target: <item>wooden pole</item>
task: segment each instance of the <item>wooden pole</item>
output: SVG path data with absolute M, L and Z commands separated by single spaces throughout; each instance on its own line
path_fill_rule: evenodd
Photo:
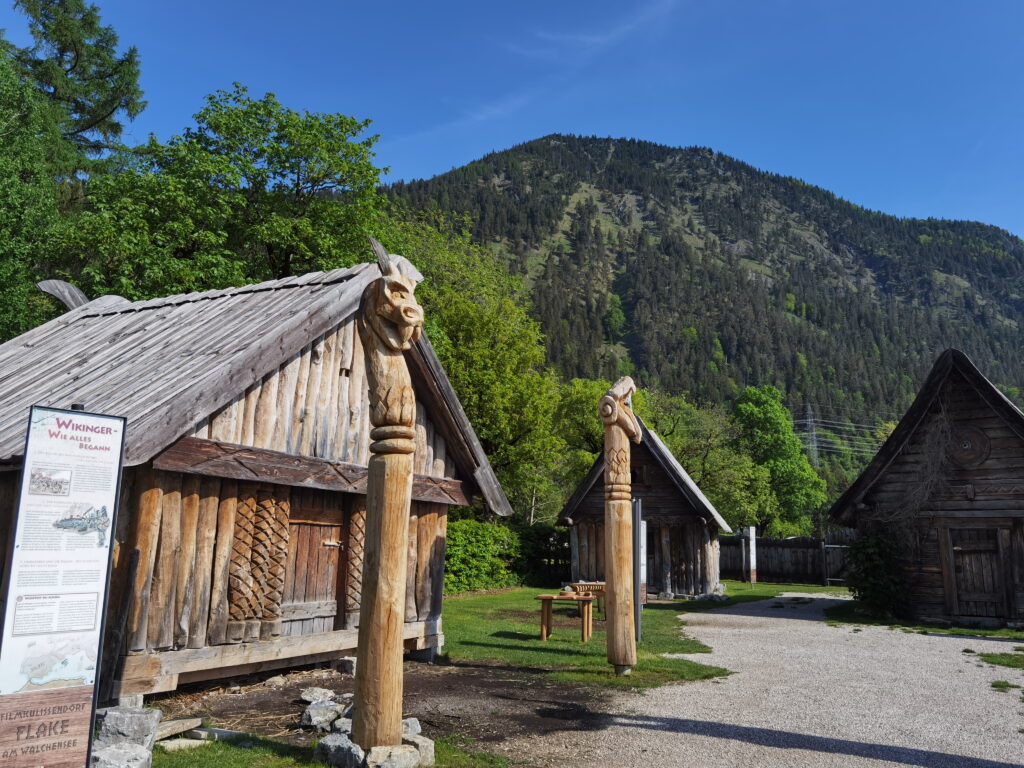
M 636 388 L 631 378 L 623 377 L 617 381 L 599 401 L 599 415 L 605 426 L 604 440 L 605 458 L 605 523 L 604 530 L 607 634 L 607 659 L 615 668 L 616 675 L 629 675 L 637 659 L 633 607 L 633 550 L 630 457 L 630 439 L 639 443 L 641 436 L 639 424 L 631 409 L 630 399 Z
M 371 239 L 383 275 L 368 286 L 363 294 L 359 320 L 359 333 L 363 346 L 369 392 L 370 420 L 372 425 L 367 490 L 366 529 L 353 721 L 353 740 L 366 751 L 373 747 L 400 745 L 403 686 L 402 666 L 410 508 L 412 493 L 416 406 L 415 397 L 403 352 L 420 337 L 423 314 L 412 293 L 421 275 L 400 272 L 416 272 L 407 262 L 387 253 L 376 241 Z
M 749 562 L 749 580 L 752 585 L 757 583 L 756 530 L 756 526 L 750 526 L 748 530 Z

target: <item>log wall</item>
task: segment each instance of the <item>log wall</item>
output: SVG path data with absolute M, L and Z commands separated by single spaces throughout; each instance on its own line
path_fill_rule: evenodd
M 316 340 L 223 407 L 195 426 L 191 436 L 366 466 L 369 458 L 369 415 L 368 394 L 362 346 L 351 319 Z M 446 448 L 445 438 L 432 422 L 421 404 L 417 405 L 415 473 L 440 477 L 456 477 L 455 465 Z
M 901 452 L 864 498 L 864 503 L 884 514 L 901 511 L 913 519 L 917 533 L 916 542 L 905 548 L 903 561 L 913 613 L 920 618 L 936 617 L 969 620 L 978 618 L 1024 620 L 1024 442 L 996 413 L 959 372 L 951 372 L 932 409 Z M 975 446 L 966 457 L 950 459 L 947 453 L 936 454 L 935 436 L 939 429 L 950 444 L 972 435 Z

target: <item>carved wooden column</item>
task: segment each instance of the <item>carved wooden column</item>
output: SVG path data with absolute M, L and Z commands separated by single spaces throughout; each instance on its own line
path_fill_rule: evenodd
M 604 440 L 605 450 L 605 563 L 607 634 L 607 659 L 615 668 L 616 675 L 629 675 L 636 660 L 635 626 L 633 608 L 633 547 L 630 460 L 630 439 L 639 444 L 641 437 L 639 423 L 631 409 L 631 398 L 636 386 L 630 377 L 623 377 L 617 381 L 601 399 L 599 405 L 600 417 L 605 426 Z
M 366 508 L 366 530 L 353 722 L 353 740 L 366 751 L 375 746 L 400 745 L 403 690 L 402 664 L 407 562 L 407 540 L 412 489 L 416 402 L 403 353 L 420 337 L 423 314 L 413 295 L 418 275 L 409 276 L 399 270 L 401 258 L 388 254 L 376 241 L 371 239 L 383 275 L 368 286 L 363 294 L 358 327 L 364 350 L 369 390 L 370 420 L 372 425 Z

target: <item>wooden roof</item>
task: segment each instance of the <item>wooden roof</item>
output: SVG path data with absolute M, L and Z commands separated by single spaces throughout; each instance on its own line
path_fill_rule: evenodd
M 131 466 L 145 463 L 195 427 L 200 421 L 357 311 L 364 287 L 380 275 L 378 265 L 368 263 L 345 269 L 314 273 L 239 287 L 133 302 L 117 296 L 104 296 L 76 307 L 61 316 L 0 345 L 0 462 L 13 463 L 23 451 L 28 410 L 34 404 L 65 408 L 79 402 L 88 410 L 127 417 L 125 464 Z M 426 386 L 430 415 L 461 441 L 462 471 L 476 480 L 490 509 L 503 516 L 512 512 L 476 436 L 425 334 L 415 348 L 406 353 L 412 375 Z
M 1024 440 L 1024 413 L 984 376 L 967 355 L 957 349 L 947 349 L 938 358 L 912 404 L 891 434 L 861 474 L 831 508 L 829 515 L 836 522 L 850 527 L 856 524 L 857 508 L 874 485 L 884 474 L 922 424 L 951 373 L 957 372 L 974 388 L 982 400 L 1020 437 Z
M 666 473 L 685 500 L 690 504 L 697 513 L 714 520 L 723 533 L 730 533 L 732 529 L 703 493 L 658 435 L 647 427 L 643 420 L 637 417 L 642 433 L 641 445 L 647 448 L 658 464 Z M 604 470 L 604 454 L 601 453 L 585 478 L 576 489 L 559 515 L 559 521 L 564 522 L 572 518 L 578 507 L 597 482 L 602 479 Z

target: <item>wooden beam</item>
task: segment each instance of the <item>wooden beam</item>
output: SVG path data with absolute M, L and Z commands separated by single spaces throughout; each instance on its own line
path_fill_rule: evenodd
M 194 437 L 185 437 L 170 446 L 154 460 L 154 467 L 166 471 L 311 488 L 360 494 L 366 494 L 368 469 L 364 466 L 327 460 Z M 415 474 L 413 486 L 413 500 L 468 507 L 472 501 L 473 487 L 466 481 Z

